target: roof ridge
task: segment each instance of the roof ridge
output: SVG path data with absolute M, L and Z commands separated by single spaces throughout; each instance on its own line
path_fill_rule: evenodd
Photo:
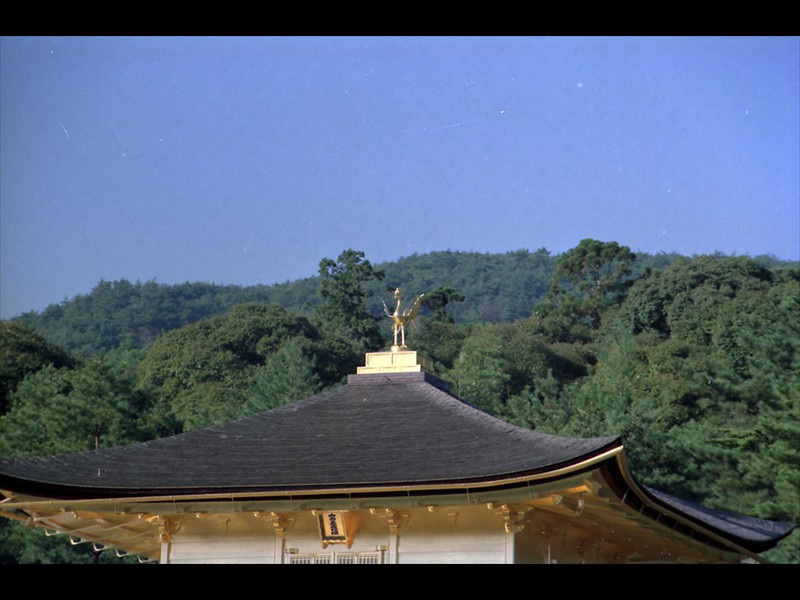
M 351 374 L 347 376 L 347 385 L 355 385 L 406 383 L 419 381 L 429 383 L 447 392 L 452 394 L 451 384 L 447 381 L 427 371 L 418 371 L 414 372 L 394 372 L 380 373 L 358 374 Z

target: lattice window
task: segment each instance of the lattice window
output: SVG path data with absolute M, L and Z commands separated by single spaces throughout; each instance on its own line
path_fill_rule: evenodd
M 336 564 L 381 564 L 381 557 L 379 552 L 370 552 L 368 553 L 340 553 L 336 554 Z
M 288 564 L 381 564 L 382 557 L 380 552 L 340 552 L 336 553 L 298 554 L 290 554 L 288 557 Z
M 332 564 L 332 555 L 328 554 L 291 554 L 288 558 L 288 564 Z

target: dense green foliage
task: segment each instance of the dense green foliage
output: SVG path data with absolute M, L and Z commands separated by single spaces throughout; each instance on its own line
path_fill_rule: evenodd
M 365 301 L 368 294 L 364 288 L 364 284 L 374 281 L 382 281 L 385 276 L 384 272 L 374 268 L 364 256 L 363 252 L 347 249 L 335 260 L 326 258 L 321 261 L 319 266 L 320 280 L 319 294 L 324 302 L 317 308 L 316 315 L 321 328 L 327 336 L 348 341 L 353 344 L 353 352 L 358 355 L 380 349 L 383 342 L 377 318 L 368 311 Z
M 8 396 L 25 377 L 49 365 L 59 368 L 73 366 L 75 362 L 68 352 L 56 345 L 49 342 L 19 322 L 0 322 L 0 415 L 4 414 L 8 408 Z
M 577 247 L 563 254 L 558 260 L 549 295 L 551 300 L 556 303 L 566 295 L 570 302 L 579 300 L 585 319 L 590 323 L 598 322 L 603 311 L 622 300 L 629 285 L 635 256 L 629 249 L 614 242 L 602 242 L 590 239 L 583 239 Z
M 432 318 L 437 321 L 441 321 L 453 323 L 455 319 L 447 311 L 447 306 L 453 302 L 464 302 L 465 296 L 452 287 L 440 286 L 426 294 L 423 300 L 423 305 L 432 311 Z
M 116 348 L 143 348 L 165 333 L 204 319 L 225 314 L 236 305 L 253 302 L 265 304 L 273 303 L 311 318 L 323 300 L 319 292 L 320 280 L 318 276 L 272 285 L 239 286 L 204 283 L 160 284 L 154 282 L 102 281 L 90 292 L 50 306 L 40 312 L 28 312 L 15 319 L 50 342 L 70 352 L 87 355 Z M 388 297 L 386 291 L 400 287 L 408 294 L 431 292 L 439 287 L 454 289 L 465 298 L 462 302 L 451 301 L 446 311 L 457 324 L 510 322 L 530 316 L 532 309 L 545 301 L 550 290 L 558 259 L 543 248 L 534 252 L 522 250 L 500 254 L 446 251 L 411 256 L 373 267 L 385 274 L 384 279 L 363 282 L 364 304 L 369 313 L 378 318 L 382 313 L 381 297 Z M 673 254 L 649 255 L 638 253 L 632 267 L 631 280 L 650 270 L 663 269 L 680 256 Z M 768 255 L 753 260 L 768 268 L 787 267 L 800 268 L 800 264 L 782 262 Z
M 237 288 L 195 284 L 176 286 L 102 282 L 90 294 L 0 326 L 0 456 L 52 454 L 117 445 L 206 426 L 269 409 L 340 384 L 363 360 L 363 352 L 389 346 L 391 336 L 379 302 L 398 286 L 410 297 L 426 291 L 426 304 L 408 343 L 433 359 L 436 370 L 466 400 L 508 421 L 550 433 L 573 436 L 622 435 L 634 475 L 641 482 L 684 498 L 762 518 L 800 522 L 800 294 L 800 270 L 795 266 L 766 258 L 713 256 L 637 255 L 617 243 L 584 240 L 573 250 L 555 258 L 544 250 L 493 255 L 440 252 L 373 267 L 361 252 L 346 250 L 336 259 L 322 259 L 319 276 L 291 284 Z M 0 562 L 78 562 L 98 559 L 91 551 L 77 554 L 6 519 L 0 520 Z M 800 535 L 796 532 L 767 555 L 777 562 L 800 562 Z
M 20 382 L 11 395 L 9 409 L 0 418 L 0 456 L 29 455 L 48 455 L 113 446 L 156 437 L 158 433 L 147 419 L 151 406 L 150 396 L 138 390 L 135 370 L 139 357 L 126 352 L 119 351 L 82 360 L 70 368 L 57 368 L 50 364 L 33 373 Z
M 30 328 L 66 350 L 86 355 L 116 348 L 143 348 L 165 333 L 210 317 L 224 315 L 235 306 L 246 303 L 275 303 L 289 307 L 302 307 L 306 301 L 316 295 L 316 281 L 308 279 L 283 285 L 245 287 L 202 283 L 187 283 L 175 285 L 158 284 L 154 282 L 102 281 L 89 293 L 48 307 L 40 314 L 33 312 L 22 315 L 19 320 Z
M 269 357 L 262 368 L 258 370 L 252 380 L 250 392 L 241 412 L 243 416 L 272 409 L 285 404 L 314 395 L 321 390 L 320 378 L 316 371 L 317 361 L 316 356 L 310 355 L 309 344 L 304 344 L 301 338 L 293 337 L 285 340 L 274 354 Z
M 151 390 L 156 399 L 162 421 L 173 432 L 201 427 L 231 420 L 240 415 L 256 373 L 281 346 L 286 339 L 301 336 L 315 341 L 319 336 L 308 319 L 273 304 L 243 304 L 233 308 L 228 315 L 207 319 L 167 333 L 151 346 L 139 367 L 139 381 L 142 386 Z

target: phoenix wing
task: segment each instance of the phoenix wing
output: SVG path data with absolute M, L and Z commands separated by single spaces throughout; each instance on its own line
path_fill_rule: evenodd
M 412 306 L 404 311 L 404 315 L 408 321 L 415 319 L 418 313 L 422 303 L 425 294 L 423 293 L 417 298 Z

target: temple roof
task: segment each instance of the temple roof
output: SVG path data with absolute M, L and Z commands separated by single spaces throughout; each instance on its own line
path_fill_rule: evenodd
M 594 469 L 602 474 L 619 501 L 653 517 L 689 522 L 757 553 L 771 547 L 791 532 L 794 526 L 711 509 L 638 485 L 628 472 L 619 437 L 577 438 L 554 436 L 512 425 L 485 413 L 456 397 L 442 380 L 424 371 L 350 375 L 347 384 L 290 404 L 229 423 L 128 446 L 58 456 L 0 459 L 0 490 L 38 498 L 93 500 L 108 498 L 179 498 L 208 494 L 339 494 L 406 494 L 415 490 L 473 490 L 488 486 L 525 486 Z
M 446 383 L 430 374 L 423 372 L 350 376 L 348 384 L 285 406 L 228 423 L 129 446 L 43 458 L 14 458 L 0 461 L 0 487 L 24 488 L 26 492 L 58 497 L 139 496 L 173 493 L 208 493 L 223 491 L 283 491 L 313 489 L 465 483 L 543 473 L 574 465 L 622 444 L 618 437 L 583 439 L 553 436 L 508 424 L 477 409 L 451 394 Z

